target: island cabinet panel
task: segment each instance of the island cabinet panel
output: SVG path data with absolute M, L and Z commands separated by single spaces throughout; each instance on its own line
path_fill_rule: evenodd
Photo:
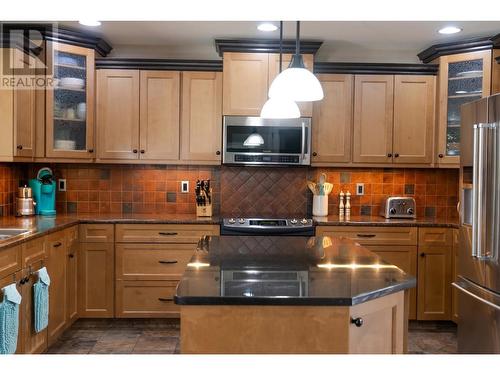
M 159 317 L 166 318 L 179 316 L 179 306 L 174 303 L 174 297 L 177 284 L 177 281 L 132 281 L 118 280 L 116 290 L 116 317 L 120 318 L 133 317 Z
M 417 318 L 420 320 L 451 320 L 451 296 L 452 262 L 452 247 L 450 242 L 450 245 L 419 245 L 418 253 L 418 299 L 417 303 L 418 309 Z M 426 232 L 432 229 L 434 237 L 436 234 L 436 229 L 442 231 L 444 237 L 449 237 L 443 233 L 449 233 L 451 238 L 451 230 L 446 228 L 420 228 L 420 235 L 427 237 Z
M 318 226 L 316 229 L 316 236 L 332 236 L 345 237 L 353 240 L 363 245 L 402 245 L 417 246 L 417 228 L 411 227 L 381 227 L 359 226 Z
M 417 246 L 371 246 L 366 246 L 369 250 L 380 256 L 383 261 L 389 264 L 395 265 L 407 273 L 417 278 Z M 417 288 L 411 288 L 409 291 L 409 319 L 413 320 L 417 319 Z
M 393 142 L 393 162 L 395 163 L 431 164 L 433 160 L 433 142 L 435 111 L 434 112 L 435 96 L 435 76 L 401 75 L 396 75 L 394 79 L 394 119 Z
M 318 76 L 324 91 L 324 99 L 314 103 L 314 112 L 312 128 L 312 165 L 320 165 L 326 163 L 351 162 L 351 152 L 353 121 L 353 92 L 354 76 L 341 74 L 320 74 Z
M 259 116 L 262 108 L 268 97 L 269 57 L 267 53 L 241 53 L 225 52 L 223 58 L 223 115 L 236 115 Z
M 23 289 L 19 282 L 24 276 L 21 271 L 17 271 L 10 274 L 4 277 L 0 277 L 0 297 L 3 301 L 3 294 L 1 289 L 15 282 L 16 282 L 16 287 L 18 291 L 24 299 Z M 19 326 L 17 346 L 15 353 L 18 354 L 24 352 L 23 343 L 23 338 L 22 340 L 23 333 L 22 329 L 24 317 L 24 312 L 22 308 L 24 301 L 22 303 L 19 315 Z
M 358 75 L 355 77 L 354 100 L 354 125 L 353 162 L 360 163 L 392 163 L 393 106 L 394 86 L 394 76 L 386 75 Z
M 270 87 L 273 81 L 280 72 L 279 67 L 279 54 L 274 54 L 269 54 L 269 71 L 268 86 Z M 312 117 L 313 113 L 313 102 L 297 102 L 300 111 L 301 117 Z M 314 56 L 311 54 L 302 54 L 303 60 L 305 66 L 309 71 L 313 72 L 314 62 Z M 282 71 L 288 68 L 294 54 L 282 54 Z
M 104 69 L 97 72 L 97 110 L 98 158 L 103 159 L 138 159 L 139 139 L 139 96 L 140 78 L 139 71 L 133 70 L 106 70 Z
M 67 327 L 68 323 L 67 304 L 67 245 L 64 231 L 58 231 L 47 236 L 48 252 L 47 270 L 51 279 L 49 305 L 48 345 L 54 343 Z
M 199 161 L 204 163 L 219 165 L 221 161 L 222 131 L 222 73 L 218 72 L 182 72 L 182 81 L 181 122 L 181 131 L 180 157 L 182 161 L 194 162 Z
M 185 354 L 201 353 L 206 354 L 319 354 L 336 353 L 340 354 L 355 353 L 383 353 L 387 354 L 403 352 L 404 338 L 404 292 L 399 292 L 351 307 L 347 306 L 273 306 L 181 305 L 181 352 Z M 356 318 L 360 318 L 364 321 L 360 327 L 355 326 L 351 321 Z
M 78 259 L 78 271 L 77 275 L 78 285 L 78 315 L 81 317 L 114 317 L 114 263 L 115 259 L 114 248 L 114 224 L 80 224 Z
M 140 159 L 149 160 L 153 159 L 162 160 L 179 160 L 179 124 L 180 80 L 180 72 L 176 71 L 140 71 Z
M 44 260 L 37 260 L 28 264 L 26 269 L 23 270 L 23 277 L 28 277 L 28 281 L 22 286 L 22 294 L 23 298 L 22 303 L 22 308 L 23 316 L 21 328 L 22 327 L 23 354 L 36 354 L 44 352 L 48 346 L 48 339 L 47 328 L 37 333 L 34 328 L 34 307 L 33 302 L 34 298 L 33 291 L 33 284 L 38 281 L 36 274 L 39 269 L 45 266 Z M 29 268 L 34 273 L 29 277 Z M 52 291 L 50 287 L 48 291 Z M 32 241 L 37 243 L 37 240 Z

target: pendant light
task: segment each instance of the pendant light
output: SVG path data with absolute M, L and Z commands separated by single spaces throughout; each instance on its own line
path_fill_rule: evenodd
M 315 101 L 323 99 L 323 90 L 319 81 L 312 72 L 306 69 L 304 64 L 302 55 L 300 53 L 300 21 L 297 21 L 296 36 L 296 52 L 291 61 L 289 67 L 279 74 L 272 83 L 269 90 L 269 97 L 273 98 L 277 97 L 282 98 L 287 98 L 297 102 L 307 101 Z
M 261 118 L 273 119 L 300 118 L 300 111 L 297 105 L 293 100 L 287 98 L 277 97 L 268 99 L 262 108 L 260 115 Z M 282 69 L 282 50 L 283 28 L 283 21 L 280 21 L 280 41 L 279 48 L 280 52 L 279 59 L 279 72 L 281 75 Z

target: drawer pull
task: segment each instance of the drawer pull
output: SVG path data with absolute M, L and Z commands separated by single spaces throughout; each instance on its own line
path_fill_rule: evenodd
M 61 242 L 57 242 L 53 244 L 53 247 L 59 247 L 63 244 Z
M 176 232 L 158 232 L 159 235 L 166 236 L 174 236 L 179 234 Z
M 74 258 L 74 254 L 70 254 L 72 253 L 68 254 L 69 259 L 70 258 Z
M 159 301 L 164 302 L 169 302 L 173 301 L 173 298 L 163 298 L 162 297 L 158 298 Z
M 179 262 L 176 260 L 159 260 L 158 262 L 161 264 L 175 264 Z
M 358 317 L 359 318 L 351 318 L 351 324 L 353 324 L 357 327 L 361 327 L 362 326 L 364 322 L 362 318 Z
M 357 236 L 357 237 L 364 238 L 372 238 L 376 236 L 376 234 L 362 234 L 358 233 Z

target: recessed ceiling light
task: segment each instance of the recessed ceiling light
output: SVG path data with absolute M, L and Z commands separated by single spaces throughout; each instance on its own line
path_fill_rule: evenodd
M 81 25 L 94 27 L 102 25 L 100 21 L 92 20 L 80 20 L 82 21 L 78 21 Z
M 441 34 L 454 34 L 462 31 L 462 28 L 457 27 L 453 26 L 448 26 L 440 29 L 437 31 Z
M 279 28 L 277 26 L 271 23 L 262 23 L 257 26 L 257 27 L 259 31 L 270 32 L 275 31 Z

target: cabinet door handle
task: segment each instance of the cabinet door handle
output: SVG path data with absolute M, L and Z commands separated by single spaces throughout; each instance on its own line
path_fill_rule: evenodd
M 169 302 L 173 301 L 173 298 L 165 298 L 159 297 L 158 300 L 162 302 Z
M 396 153 L 395 152 L 394 157 L 398 158 L 396 157 L 399 157 L 399 155 L 400 154 Z
M 175 264 L 179 262 L 176 260 L 159 260 L 158 262 L 161 264 Z
M 164 236 L 173 236 L 179 234 L 176 232 L 158 232 L 159 235 Z
M 361 327 L 362 326 L 364 322 L 362 318 L 360 317 L 356 318 L 351 318 L 351 324 L 353 324 L 357 327 Z
M 216 151 L 216 155 L 220 155 L 222 153 L 220 151 Z
M 20 150 L 24 149 L 23 148 L 23 146 L 21 145 L 17 145 L 17 149 Z
M 387 156 L 388 157 L 392 157 L 392 153 L 388 153 Z
M 134 153 L 138 153 L 138 150 L 137 149 L 133 149 L 132 152 Z
M 364 238 L 372 238 L 376 236 L 376 234 L 363 234 L 359 233 L 358 232 L 357 237 Z
M 61 242 L 57 242 L 53 244 L 53 247 L 59 247 L 63 244 Z
M 439 158 L 443 158 L 445 156 L 442 154 L 438 154 L 438 155 Z
M 69 259 L 70 258 L 74 258 L 74 254 L 68 254 Z
M 423 251 L 420 255 L 421 258 L 422 256 L 422 258 L 426 256 L 426 255 Z
M 317 156 L 317 152 L 313 152 L 312 154 L 313 156 Z
M 95 151 L 92 149 L 88 149 L 88 150 L 89 153 L 93 153 Z
M 143 150 L 142 148 L 140 151 L 141 154 L 144 154 L 145 152 L 144 148 Z

